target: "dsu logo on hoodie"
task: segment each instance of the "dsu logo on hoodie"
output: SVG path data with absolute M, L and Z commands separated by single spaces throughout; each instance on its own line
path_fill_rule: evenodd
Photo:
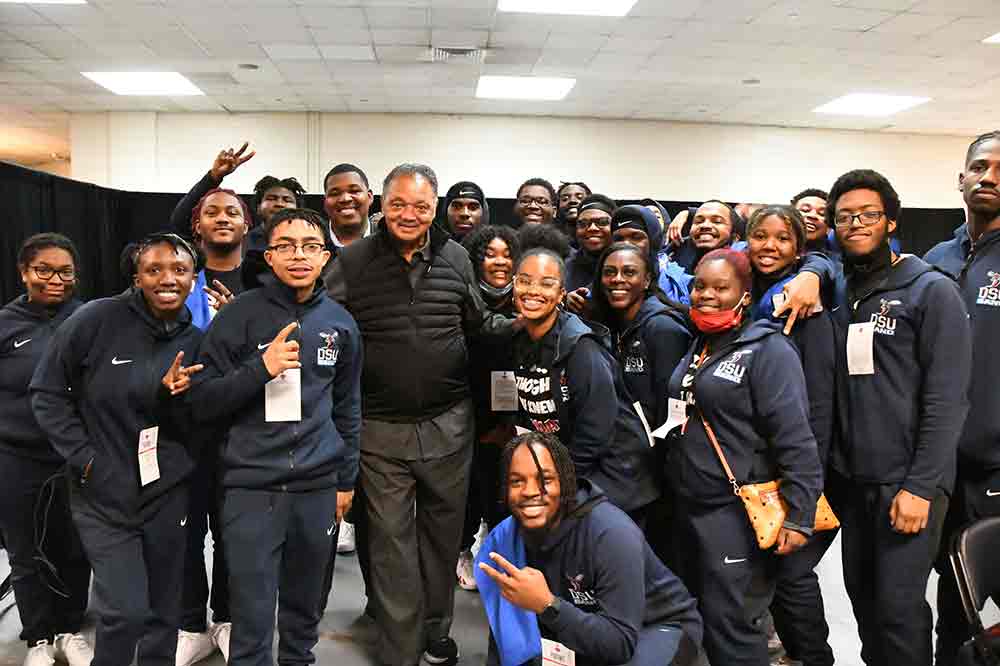
M 322 366 L 334 366 L 339 356 L 339 334 L 337 330 L 330 333 L 320 332 L 319 334 L 324 342 L 324 346 L 318 348 L 317 353 L 317 365 Z
M 977 305 L 983 305 L 995 307 L 1000 307 L 1000 273 L 993 271 L 989 271 L 987 275 L 989 283 L 978 290 Z
M 902 302 L 898 300 L 892 300 L 880 299 L 880 311 L 872 314 L 870 321 L 875 324 L 875 332 L 883 335 L 894 336 L 897 325 L 897 318 L 889 316 L 893 306 L 901 306 Z
M 741 384 L 746 373 L 747 368 L 741 361 L 752 354 L 754 350 L 741 350 L 735 352 L 726 360 L 720 362 L 713 373 L 713 376 L 724 379 L 736 384 Z
M 642 345 L 640 340 L 634 340 L 630 347 L 626 352 L 623 359 L 623 372 L 629 374 L 643 374 L 646 370 L 645 359 L 642 353 Z

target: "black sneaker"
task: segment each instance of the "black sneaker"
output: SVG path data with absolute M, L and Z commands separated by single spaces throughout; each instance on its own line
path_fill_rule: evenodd
M 455 666 L 459 659 L 459 650 L 455 641 L 449 637 L 445 637 L 431 642 L 427 647 L 423 655 L 423 659 L 429 664 L 437 666 Z

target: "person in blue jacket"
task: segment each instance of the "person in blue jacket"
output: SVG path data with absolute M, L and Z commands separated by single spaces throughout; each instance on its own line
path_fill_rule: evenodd
M 575 236 L 577 248 L 566 262 L 566 274 L 565 287 L 567 291 L 566 305 L 569 310 L 587 319 L 591 316 L 593 294 L 591 288 L 596 272 L 596 263 L 601 254 L 611 244 L 611 217 L 617 206 L 615 201 L 602 194 L 590 194 L 580 203 L 575 221 Z
M 565 268 L 561 258 L 549 250 L 537 248 L 522 254 L 514 276 L 514 304 L 524 321 L 524 328 L 515 335 L 513 342 L 520 425 L 530 430 L 555 435 L 569 448 L 579 476 L 597 483 L 617 506 L 629 513 L 638 524 L 643 525 L 647 507 L 659 496 L 651 439 L 633 405 L 618 365 L 611 353 L 608 330 L 599 324 L 589 325 L 575 315 L 558 309 L 566 293 L 563 284 Z
M 775 593 L 771 608 L 774 624 L 788 657 L 811 666 L 831 666 L 835 658 L 827 640 L 829 635 L 818 578 L 814 570 L 834 540 L 837 530 L 828 530 L 812 535 L 804 547 L 777 562 Z M 752 308 L 751 315 L 754 320 L 781 321 L 773 316 L 774 300 L 801 267 L 803 254 L 808 246 L 808 227 L 798 210 L 790 206 L 775 205 L 756 210 L 747 225 L 748 256 L 753 270 Z M 835 393 L 836 349 L 834 324 L 829 311 L 824 310 L 813 316 L 802 320 L 794 327 L 790 337 L 801 359 L 808 393 L 810 426 L 816 439 L 821 463 L 825 471 L 829 450 L 837 429 Z M 826 487 L 828 498 L 833 495 L 832 488 Z
M 353 318 L 326 294 L 319 276 L 329 256 L 324 243 L 323 220 L 317 213 L 304 209 L 286 209 L 275 214 L 265 225 L 268 249 L 264 255 L 276 279 L 265 287 L 244 293 L 220 312 L 206 335 L 199 359 L 206 368 L 192 392 L 197 420 L 207 423 L 225 421 L 229 433 L 220 456 L 221 512 L 228 564 L 232 630 L 229 664 L 272 664 L 272 639 L 276 603 L 278 608 L 279 661 L 311 663 L 326 596 L 324 581 L 330 559 L 335 555 L 337 526 L 350 504 L 358 471 L 361 406 L 360 402 L 361 340 Z
M 978 136 L 969 146 L 960 183 L 969 221 L 957 230 L 954 238 L 932 248 L 924 257 L 926 261 L 952 274 L 959 282 L 972 327 L 972 377 L 969 393 L 970 407 L 958 445 L 957 477 L 946 523 L 937 569 L 940 574 L 937 595 L 938 618 L 935 662 L 941 666 L 953 666 L 959 648 L 972 634 L 965 619 L 947 554 L 951 536 L 972 521 L 1000 514 L 1000 394 L 992 385 L 1000 372 L 1000 356 L 994 352 L 1000 331 L 1000 129 Z
M 932 663 L 932 612 L 925 599 L 927 581 L 941 537 L 943 524 L 954 483 L 957 445 L 967 413 L 972 341 L 966 308 L 954 281 L 917 257 L 894 253 L 888 235 L 895 229 L 900 209 L 899 196 L 885 177 L 871 170 L 854 170 L 839 177 L 831 189 L 826 214 L 843 252 L 847 282 L 846 304 L 835 313 L 838 346 L 838 403 L 843 433 L 832 450 L 831 465 L 846 481 L 841 511 L 844 578 L 862 639 L 862 658 L 867 665 L 893 663 L 928 666 Z
M 195 252 L 183 239 L 172 234 L 153 234 L 138 246 L 135 288 L 117 296 L 95 300 L 77 309 L 55 332 L 31 380 L 32 409 L 38 423 L 57 452 L 67 461 L 71 483 L 70 502 L 74 522 L 92 567 L 98 617 L 93 666 L 117 666 L 130 663 L 174 663 L 180 616 L 186 534 L 187 484 L 196 445 L 186 393 L 200 365 L 184 366 L 185 361 L 195 359 L 202 332 L 194 326 L 184 302 L 194 278 Z
M 87 605 L 90 569 L 72 521 L 65 485 L 60 483 L 64 463 L 35 419 L 30 403 L 29 386 L 33 374 L 56 329 L 82 304 L 74 295 L 79 258 L 71 239 L 56 233 L 41 233 L 24 240 L 17 255 L 17 265 L 26 292 L 0 309 L 0 488 L 0 532 L 4 535 L 12 572 L 12 585 L 22 626 L 20 638 L 28 643 L 27 666 L 51 664 L 51 658 L 58 657 L 74 666 L 89 663 L 94 654 L 80 632 Z M 41 514 L 47 526 L 43 542 L 35 541 Z M 56 576 L 44 566 L 38 556 L 50 562 Z
M 511 441 L 504 449 L 502 466 L 504 494 L 512 515 L 508 520 L 524 540 L 525 565 L 518 566 L 503 555 L 500 543 L 488 542 L 479 558 L 479 570 L 484 581 L 484 598 L 498 591 L 506 604 L 535 615 L 541 638 L 555 642 L 563 655 L 572 650 L 577 666 L 652 666 L 692 664 L 697 657 L 703 626 L 695 600 L 682 583 L 655 555 L 635 525 L 593 482 L 577 478 L 569 450 L 554 436 L 530 432 Z M 498 647 L 492 629 L 487 664 L 500 664 Z M 542 653 L 544 664 L 552 663 L 550 655 Z
M 686 273 L 683 268 L 668 258 L 668 253 L 662 248 L 663 240 L 663 231 L 658 219 L 648 206 L 626 205 L 616 209 L 612 218 L 612 241 L 616 243 L 625 242 L 638 246 L 648 254 L 657 271 L 657 283 L 662 293 L 669 299 L 687 305 L 689 301 L 689 290 L 692 276 Z
M 678 573 L 698 600 L 705 623 L 705 648 L 711 664 L 766 666 L 768 662 L 767 638 L 761 621 L 775 584 L 773 554 L 786 555 L 804 546 L 812 532 L 816 503 L 821 491 L 822 473 L 815 437 L 810 427 L 807 391 L 799 356 L 777 322 L 751 321 L 745 315 L 752 287 L 749 261 L 745 253 L 727 249 L 707 253 L 696 268 L 690 316 L 699 333 L 670 380 L 668 398 L 687 413 L 679 437 L 672 442 L 667 466 L 678 500 L 675 540 L 687 546 L 679 550 Z M 778 480 L 789 509 L 772 554 L 759 548 L 744 506 L 731 485 L 712 439 L 717 441 L 738 484 Z

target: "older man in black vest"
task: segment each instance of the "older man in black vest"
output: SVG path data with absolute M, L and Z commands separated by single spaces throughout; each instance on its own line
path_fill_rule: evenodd
M 379 646 L 381 662 L 395 666 L 413 666 L 422 655 L 430 664 L 455 664 L 459 649 L 449 635 L 452 618 L 455 575 L 468 488 L 474 427 L 467 368 L 467 335 L 509 333 L 512 321 L 497 315 L 487 318 L 467 252 L 443 230 L 433 225 L 437 203 L 437 179 L 432 169 L 424 165 L 404 164 L 393 169 L 384 180 L 382 198 L 384 220 L 375 233 L 346 247 L 329 269 L 325 280 L 331 296 L 346 306 L 358 323 L 364 342 L 361 481 L 369 523 L 368 546 L 371 564 L 370 607 L 384 636 Z

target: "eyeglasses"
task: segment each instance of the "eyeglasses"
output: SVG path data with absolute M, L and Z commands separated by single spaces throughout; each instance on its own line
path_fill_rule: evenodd
M 526 276 L 519 275 L 514 278 L 514 286 L 520 290 L 524 290 L 534 288 L 538 288 L 549 291 L 557 290 L 563 285 L 558 279 L 552 278 L 544 278 L 539 281 L 532 280 Z
M 295 255 L 297 250 L 301 249 L 304 256 L 310 257 L 318 255 L 325 247 L 324 243 L 313 242 L 310 242 L 299 245 L 292 243 L 279 243 L 268 247 L 269 250 L 281 257 L 287 257 Z
M 840 227 L 853 225 L 855 220 L 860 221 L 863 226 L 871 226 L 877 224 L 881 218 L 885 213 L 882 211 L 871 210 L 873 211 L 866 211 L 856 214 L 852 214 L 846 213 L 837 215 L 834 219 L 835 226 Z
M 55 275 L 59 276 L 60 281 L 65 282 L 71 282 L 75 280 L 75 270 L 69 268 L 57 270 L 47 266 L 36 266 L 31 267 L 36 276 L 42 280 L 49 280 Z
M 533 204 L 542 207 L 548 207 L 552 206 L 552 202 L 547 197 L 523 197 L 518 199 L 517 200 L 518 204 L 523 207 L 531 206 Z
M 640 270 L 632 266 L 626 266 L 620 272 L 616 267 L 605 266 L 602 272 L 602 276 L 611 279 L 617 278 L 620 274 L 624 279 L 634 279 L 640 275 Z
M 575 226 L 579 229 L 585 229 L 593 225 L 595 225 L 601 228 L 606 228 L 611 226 L 611 217 L 600 217 L 602 218 L 585 220 L 578 219 Z

